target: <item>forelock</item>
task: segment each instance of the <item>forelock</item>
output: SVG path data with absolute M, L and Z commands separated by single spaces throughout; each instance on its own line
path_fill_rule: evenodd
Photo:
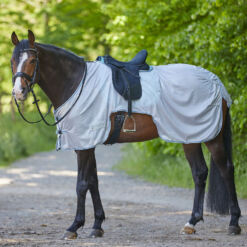
M 13 57 L 16 62 L 19 63 L 20 53 L 24 51 L 24 49 L 26 49 L 30 48 L 29 43 L 29 41 L 27 40 L 23 40 L 21 41 L 16 45 L 13 53 Z

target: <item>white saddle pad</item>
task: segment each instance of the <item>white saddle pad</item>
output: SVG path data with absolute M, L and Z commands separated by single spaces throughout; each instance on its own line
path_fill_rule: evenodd
M 212 139 L 218 134 L 221 129 L 222 123 L 222 97 L 226 100 L 229 108 L 231 104 L 231 100 L 225 88 L 218 77 L 212 73 L 200 67 L 184 64 L 169 64 L 171 65 L 154 66 L 152 71 L 148 72 L 144 71 L 140 72 L 142 88 L 142 98 L 133 102 L 133 112 L 147 114 L 151 115 L 156 126 L 160 137 L 164 140 L 169 142 L 186 143 L 201 143 Z M 127 111 L 128 107 L 127 101 L 115 91 L 112 81 L 112 76 L 110 68 L 99 62 L 88 62 L 87 65 L 88 70 L 87 75 L 80 98 L 69 114 L 56 126 L 61 134 L 58 134 L 57 149 L 66 149 L 81 150 L 91 148 L 103 143 L 107 140 L 111 127 L 110 117 L 111 113 L 119 111 Z M 58 119 L 63 116 L 76 99 L 79 93 L 82 83 L 81 83 L 73 95 L 60 107 L 54 112 L 55 118 Z

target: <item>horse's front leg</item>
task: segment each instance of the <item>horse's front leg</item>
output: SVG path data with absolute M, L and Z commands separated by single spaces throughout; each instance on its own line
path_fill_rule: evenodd
M 96 163 L 95 156 L 92 157 L 93 172 L 90 178 L 89 183 L 89 188 L 91 195 L 93 203 L 94 209 L 94 213 L 95 219 L 92 232 L 90 235 L 90 237 L 102 237 L 104 233 L 104 232 L 101 226 L 103 222 L 105 219 L 105 215 L 102 204 L 98 187 L 98 180 Z
M 94 170 L 94 149 L 90 149 L 88 150 L 76 151 L 77 154 L 78 172 L 76 189 L 77 195 L 77 206 L 76 215 L 73 224 L 68 228 L 63 237 L 63 239 L 75 239 L 77 236 L 77 230 L 84 225 L 85 221 L 85 204 L 86 194 L 89 188 L 89 182 Z

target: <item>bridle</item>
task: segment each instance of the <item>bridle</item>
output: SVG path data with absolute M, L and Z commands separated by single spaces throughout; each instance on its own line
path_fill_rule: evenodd
M 39 68 L 39 64 L 38 53 L 36 49 L 32 48 L 28 48 L 26 49 L 22 49 L 24 50 L 20 52 L 22 53 L 30 51 L 35 53 L 36 59 L 35 69 L 34 70 L 33 75 L 32 77 L 26 73 L 22 72 L 17 72 L 12 78 L 12 80 L 13 84 L 14 84 L 17 77 L 24 77 L 27 81 L 25 81 L 28 89 L 28 92 L 30 92 L 35 83 L 36 79 L 36 76 Z M 29 84 L 27 83 L 28 80 L 31 83 Z M 12 68 L 12 72 L 13 74 L 13 70 Z
M 33 104 L 35 104 L 41 118 L 40 120 L 34 121 L 27 120 L 21 111 L 20 107 L 15 97 L 14 98 L 15 103 L 17 107 L 19 113 L 23 120 L 27 122 L 28 123 L 33 124 L 38 123 L 42 121 L 47 125 L 50 126 L 54 126 L 60 122 L 67 116 L 74 106 L 78 100 L 82 92 L 83 87 L 85 80 L 87 72 L 87 67 L 85 64 L 85 69 L 82 81 L 82 85 L 79 93 L 77 98 L 68 110 L 63 116 L 53 123 L 52 124 L 50 123 L 45 119 L 50 112 L 52 107 L 52 104 L 50 105 L 46 114 L 44 116 L 41 111 L 38 103 L 39 101 L 36 96 L 33 90 L 34 85 L 37 81 L 37 77 L 39 70 L 39 64 L 38 53 L 37 49 L 31 48 L 27 48 L 20 52 L 26 52 L 30 51 L 35 53 L 36 58 L 36 62 L 34 71 L 32 76 L 28 75 L 27 73 L 21 72 L 17 72 L 12 78 L 12 80 L 13 84 L 14 84 L 17 77 L 23 77 L 26 79 L 25 81 L 28 91 L 32 93 L 34 100 Z M 13 68 L 11 64 L 12 73 L 13 75 Z M 31 82 L 29 83 L 29 85 L 27 81 Z

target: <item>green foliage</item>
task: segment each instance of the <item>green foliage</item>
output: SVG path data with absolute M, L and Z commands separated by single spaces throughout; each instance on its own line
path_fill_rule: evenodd
M 114 0 L 108 5 L 103 7 L 103 11 L 111 17 L 107 26 L 110 31 L 105 37 L 108 43 L 112 45 L 112 50 L 118 58 L 127 59 L 131 57 L 139 50 L 143 48 L 147 49 L 149 53 L 148 63 L 153 64 L 186 63 L 201 66 L 217 74 L 221 79 L 232 97 L 234 103 L 231 109 L 233 127 L 235 163 L 238 174 L 247 173 L 247 157 L 245 154 L 247 147 L 247 108 L 246 104 L 247 98 L 247 85 L 246 81 L 247 61 L 247 0 L 241 0 L 236 1 L 222 0 L 169 0 L 165 1 L 159 0 L 151 1 L 141 0 L 137 1 L 133 0 L 126 1 L 122 0 Z M 181 155 L 182 151 L 181 145 L 169 144 L 157 139 L 153 141 L 143 144 L 137 144 L 140 148 L 144 148 L 151 155 L 155 155 L 160 152 L 163 153 Z
M 140 149 L 145 150 L 146 156 L 154 156 L 158 154 L 169 155 L 177 156 L 178 157 L 183 155 L 183 151 L 182 146 L 181 144 L 173 143 L 168 143 L 164 141 L 161 139 L 155 139 L 150 141 L 138 143 L 131 144 L 137 149 L 140 148 Z
M 107 18 L 100 10 L 100 5 L 102 1 L 80 0 L 62 0 L 60 1 L 52 1 L 47 3 L 48 8 L 41 11 L 43 13 L 46 23 L 45 32 L 42 41 L 63 47 L 64 47 L 78 54 L 78 55 L 87 56 L 95 59 L 96 54 L 94 52 L 95 48 L 98 53 L 104 53 L 103 48 L 107 48 L 101 37 L 106 31 Z
M 0 120 L 0 128 L 1 132 L 0 139 L 0 166 L 6 165 L 15 160 L 19 158 L 28 156 L 36 152 L 45 151 L 50 150 L 55 148 L 56 135 L 54 127 L 48 127 L 44 124 L 32 125 L 28 125 L 18 116 L 14 122 L 13 121 L 10 114 L 2 114 Z M 27 114 L 27 118 L 33 118 L 38 119 L 39 115 L 32 113 Z M 49 117 L 47 121 L 53 121 L 53 117 Z

